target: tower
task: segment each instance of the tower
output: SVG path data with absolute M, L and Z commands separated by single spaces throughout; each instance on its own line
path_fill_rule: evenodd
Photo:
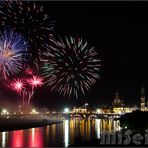
M 22 110 L 22 106 L 20 104 L 18 107 L 18 113 L 20 113 L 21 115 Z
M 140 103 L 140 108 L 143 112 L 144 111 L 146 106 L 145 97 L 145 93 L 143 85 L 142 86 L 141 92 Z
M 122 107 L 123 105 L 123 100 L 121 100 L 119 96 L 119 93 L 116 89 L 115 96 L 113 103 L 113 106 L 116 107 Z
M 119 94 L 117 90 L 116 89 L 115 96 L 113 103 L 113 112 L 117 114 L 123 114 L 124 112 L 124 106 L 123 101 L 119 96 Z

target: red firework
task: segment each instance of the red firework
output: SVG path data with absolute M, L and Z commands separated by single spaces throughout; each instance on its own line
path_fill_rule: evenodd
M 21 93 L 22 89 L 23 91 L 24 85 L 23 81 L 19 79 L 15 79 L 12 83 L 13 90 L 14 88 L 17 92 Z
M 29 68 L 27 68 L 26 70 L 25 68 L 25 73 L 28 75 L 33 75 L 33 70 Z
M 31 99 L 32 98 L 35 91 L 35 88 L 39 87 L 37 86 L 42 86 L 43 84 L 43 78 L 39 76 L 35 75 L 33 75 L 33 70 L 32 72 L 30 68 L 30 70 L 28 69 L 31 73 L 30 72 L 31 78 L 29 75 L 29 77 L 25 75 L 24 77 L 20 79 L 16 79 L 11 82 L 11 85 L 13 89 L 14 90 L 21 96 L 23 100 L 23 105 L 24 103 L 24 102 L 26 99 L 29 105 Z M 25 69 L 25 72 L 27 75 L 26 71 Z
M 38 86 L 42 86 L 43 84 L 43 79 L 41 77 L 37 76 L 33 76 L 30 80 L 28 80 L 29 83 L 33 88 Z
M 30 101 L 34 93 L 34 88 L 36 87 L 44 85 L 43 84 L 43 79 L 41 77 L 37 76 L 33 76 L 31 79 L 27 80 L 28 83 L 31 87 L 31 89 L 28 94 L 29 94 L 28 104 L 29 102 L 30 104 Z

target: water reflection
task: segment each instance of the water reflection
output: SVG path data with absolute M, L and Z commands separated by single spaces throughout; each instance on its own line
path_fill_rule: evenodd
M 97 138 L 100 139 L 100 136 L 101 132 L 100 134 L 101 130 L 100 128 L 101 126 L 101 119 L 96 119 L 95 129 L 96 129 Z
M 67 120 L 65 120 L 64 125 L 64 146 L 67 147 L 68 147 L 69 143 L 69 121 Z
M 11 140 L 10 147 L 16 147 L 14 148 L 19 147 L 23 147 L 24 145 L 24 141 L 23 137 L 24 133 L 23 135 L 24 131 L 23 130 L 20 130 L 16 131 L 10 132 Z
M 115 121 L 114 122 L 114 127 L 115 125 L 114 130 L 115 128 L 114 133 L 116 131 L 120 131 L 121 130 L 121 126 L 120 128 L 119 123 L 120 123 L 119 120 Z
M 43 147 L 43 138 L 44 138 L 42 133 L 43 129 L 41 128 L 33 128 L 29 130 L 29 136 L 27 141 L 29 142 L 27 146 L 32 147 Z
M 100 124 L 100 129 L 101 131 L 114 132 L 119 131 L 121 129 L 119 125 L 119 120 L 109 119 L 111 120 L 106 119 L 102 119 L 100 123 L 101 125 Z
M 34 141 L 35 137 L 35 128 L 32 128 L 32 141 Z
M 51 126 L 51 133 L 50 138 L 51 138 L 53 143 L 57 143 L 55 142 L 56 140 L 56 124 L 52 125 Z M 49 133 L 48 132 L 48 134 L 49 134 Z
M 6 132 L 2 132 L 2 147 L 6 147 Z
M 114 131 L 114 132 L 120 130 L 119 121 L 116 121 L 112 119 L 108 120 L 109 119 L 98 119 L 86 120 L 78 119 L 74 119 L 72 120 L 65 120 L 63 123 L 59 124 L 55 124 L 44 127 L 38 128 L 33 128 L 25 130 L 21 130 L 6 132 L 2 132 L 0 133 L 0 137 L 1 141 L 0 142 L 0 147 L 41 147 L 58 146 L 62 146 L 67 147 L 76 143 L 77 142 L 85 141 L 89 141 L 95 139 L 99 139 L 102 131 L 105 130 L 109 132 Z

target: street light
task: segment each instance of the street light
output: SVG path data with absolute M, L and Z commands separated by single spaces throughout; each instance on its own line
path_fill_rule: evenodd
M 5 109 L 2 110 L 2 115 L 4 115 L 8 114 L 8 111 Z
M 64 113 L 69 113 L 69 108 L 65 108 L 64 111 Z
M 97 109 L 96 113 L 97 112 L 99 114 L 103 113 L 102 112 L 101 109 Z
M 35 110 L 36 109 L 31 109 L 33 110 L 29 113 L 33 114 L 37 114 L 40 113 Z
M 126 129 L 129 127 L 126 125 L 123 127 Z

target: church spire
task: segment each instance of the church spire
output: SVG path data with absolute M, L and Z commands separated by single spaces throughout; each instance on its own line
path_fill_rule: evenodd
M 141 101 L 140 104 L 142 112 L 143 111 L 145 111 L 146 104 L 145 99 L 145 93 L 143 85 L 142 84 L 141 93 L 141 99 L 140 97 Z
M 144 88 L 142 83 L 141 94 L 141 96 L 145 96 L 145 93 Z
M 115 97 L 115 98 L 119 98 L 119 93 L 117 89 L 116 88 Z

